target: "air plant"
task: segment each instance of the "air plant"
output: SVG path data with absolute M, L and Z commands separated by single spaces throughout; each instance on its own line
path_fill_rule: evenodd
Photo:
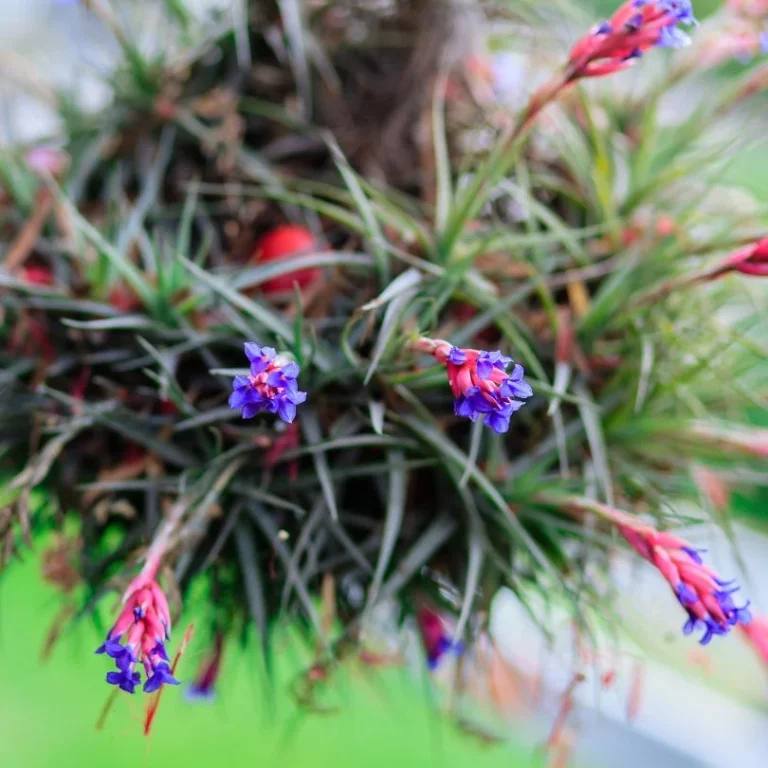
M 552 77 L 481 146 L 465 141 L 488 117 L 458 86 L 447 100 L 447 74 L 461 70 L 443 31 L 463 28 L 448 4 L 395 2 L 393 14 L 348 8 L 342 27 L 331 3 L 321 4 L 298 25 L 270 10 L 250 29 L 185 22 L 178 39 L 199 48 L 148 56 L 112 18 L 106 28 L 127 54 L 112 82 L 114 101 L 101 115 L 87 115 L 62 99 L 62 150 L 69 161 L 48 172 L 31 169 L 22 152 L 4 157 L 0 234 L 16 263 L 0 270 L 1 445 L 8 508 L 0 512 L 0 558 L 7 567 L 34 539 L 67 522 L 78 527 L 81 617 L 144 563 L 101 650 L 116 663 L 107 681 L 131 694 L 145 666 L 147 691 L 191 677 L 169 666 L 165 647 L 176 594 L 184 606 L 212 584 L 227 585 L 196 608 L 225 618 L 228 633 L 256 633 L 268 662 L 282 626 L 305 628 L 323 674 L 365 647 L 375 606 L 394 602 L 400 626 L 416 615 L 430 665 L 451 648 L 467 654 L 484 634 L 491 600 L 505 586 L 526 603 L 535 592 L 570 607 L 582 630 L 597 625 L 613 594 L 605 555 L 619 540 L 595 535 L 594 516 L 666 577 L 690 629 L 702 628 L 704 641 L 750 621 L 747 609 L 672 528 L 684 521 L 672 512 L 678 500 L 699 504 L 692 467 L 737 470 L 763 458 L 739 417 L 756 395 L 752 375 L 766 318 L 725 319 L 765 272 L 765 235 L 756 206 L 734 205 L 716 175 L 727 149 L 714 145 L 718 120 L 734 106 L 734 89 L 707 92 L 707 104 L 669 126 L 657 116 L 667 77 L 645 64 L 697 34 L 689 2 L 631 0 L 579 39 L 566 59 L 553 66 L 552 8 L 526 1 L 511 21 L 540 43 L 525 54 Z M 367 62 L 379 55 L 388 81 L 375 102 L 366 97 Z M 612 81 L 632 65 L 648 87 L 630 103 Z M 338 621 L 321 623 L 315 597 L 330 583 Z M 575 568 L 573 543 L 588 539 L 595 569 Z M 220 663 L 222 638 L 198 685 L 206 690 Z M 362 47 L 343 32 L 354 14 L 366 41 Z M 394 30 L 410 42 L 393 52 L 386 44 Z

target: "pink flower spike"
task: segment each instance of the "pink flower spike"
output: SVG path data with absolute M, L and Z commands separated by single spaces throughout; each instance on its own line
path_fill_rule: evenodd
M 684 627 L 684 633 L 689 634 L 697 628 L 705 630 L 699 642 L 703 645 L 708 644 L 714 635 L 726 635 L 734 625 L 747 626 L 751 620 L 748 601 L 744 606 L 735 606 L 732 595 L 739 589 L 725 582 L 710 568 L 704 565 L 698 550 L 684 540 L 670 534 L 663 533 L 616 510 L 607 510 L 604 515 L 613 521 L 624 538 L 639 554 L 654 565 L 669 584 L 689 618 Z
M 107 682 L 129 693 L 133 693 L 135 688 L 141 681 L 141 674 L 137 667 L 143 667 L 147 678 L 144 684 L 144 692 L 153 693 L 165 684 L 177 685 L 179 681 L 174 678 L 169 666 L 169 659 L 164 643 L 170 636 L 170 615 L 167 599 L 155 579 L 159 564 L 157 558 L 148 561 L 139 576 L 131 582 L 123 597 L 121 612 L 103 644 L 96 650 L 96 654 L 105 654 L 114 660 L 118 670 L 107 673 Z
M 498 350 L 491 352 L 454 347 L 449 342 L 421 337 L 412 344 L 416 350 L 429 354 L 446 367 L 449 384 L 455 400 L 454 411 L 457 416 L 468 418 L 474 422 L 479 420 L 498 434 L 508 432 L 511 416 L 524 405 L 526 400 L 533 395 L 533 390 L 525 380 L 523 367 L 504 355 Z M 511 364 L 512 370 L 506 371 Z
M 697 24 L 690 2 L 686 0 L 627 0 L 616 11 L 612 17 L 578 40 L 572 49 L 568 64 L 569 80 L 573 81 L 583 78 L 598 77 L 614 73 L 630 66 L 652 47 L 680 48 L 690 43 L 688 36 L 679 28 L 679 24 L 690 25 Z

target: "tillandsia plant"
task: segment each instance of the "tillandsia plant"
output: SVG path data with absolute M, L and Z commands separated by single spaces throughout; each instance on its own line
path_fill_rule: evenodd
M 106 680 L 128 693 L 194 679 L 195 671 L 177 670 L 168 636 L 179 609 L 198 594 L 211 645 L 190 693 L 209 697 L 217 683 L 226 637 L 254 628 L 269 662 L 278 626 L 306 627 L 317 655 L 299 698 L 311 704 L 313 686 L 354 651 L 372 659 L 372 617 L 382 603 L 397 605 L 395 624 L 418 627 L 431 668 L 450 655 L 471 656 L 486 636 L 490 601 L 508 586 L 527 604 L 534 593 L 569 606 L 581 631 L 597 625 L 613 599 L 607 554 L 623 541 L 665 578 L 681 606 L 681 624 L 705 643 L 751 621 L 749 607 L 672 527 L 706 522 L 695 480 L 704 472 L 731 485 L 748 483 L 768 452 L 768 434 L 740 423 L 747 405 L 766 401 L 756 362 L 765 357 L 765 316 L 743 308 L 766 274 L 766 232 L 760 207 L 717 180 L 730 146 L 717 127 L 754 93 L 758 59 L 735 86 L 707 89 L 706 103 L 661 119 L 670 86 L 685 87 L 698 30 L 690 2 L 628 0 L 564 51 L 552 34 L 554 16 L 579 16 L 563 3 L 451 4 L 422 0 L 387 5 L 319 3 L 296 14 L 297 4 L 258 2 L 233 30 L 229 16 L 202 26 L 179 2 L 167 3 L 171 45 L 153 56 L 101 1 L 86 5 L 126 54 L 112 80 L 113 102 L 95 115 L 58 98 L 63 128 L 55 146 L 3 155 L 0 233 L 3 237 L 0 432 L 6 485 L 0 527 L 3 566 L 52 530 L 75 524 L 80 618 L 116 586 L 125 595 L 100 652 L 115 663 Z M 488 50 L 535 40 L 519 52 L 543 86 L 502 95 Z M 495 40 L 492 29 L 527 32 Z

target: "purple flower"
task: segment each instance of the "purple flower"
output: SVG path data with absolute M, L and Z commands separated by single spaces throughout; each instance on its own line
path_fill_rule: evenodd
M 106 682 L 111 685 L 116 685 L 122 690 L 130 694 L 134 693 L 135 686 L 140 683 L 140 672 L 124 671 L 116 671 L 107 673 L 106 678 Z
M 127 649 L 120 643 L 118 638 L 110 638 L 108 636 L 104 643 L 96 649 L 95 654 L 105 654 L 113 658 L 117 658 L 123 655 Z
M 188 687 L 186 691 L 186 697 L 189 702 L 210 702 L 216 699 L 216 691 L 213 684 L 206 685 L 202 685 L 196 682 L 192 682 Z
M 461 348 L 451 347 L 450 351 L 447 357 L 448 361 L 456 365 L 461 365 L 466 362 L 466 354 Z
M 687 47 L 691 42 L 691 37 L 678 27 L 675 24 L 662 28 L 657 45 L 662 48 L 677 49 Z
M 109 638 L 94 652 L 97 654 L 105 654 L 114 659 L 117 669 L 126 674 L 132 671 L 134 665 L 137 659 L 130 647 L 122 645 L 118 640 L 120 638 Z
M 179 685 L 179 681 L 173 677 L 169 666 L 166 662 L 162 662 L 153 668 L 153 674 L 148 678 L 144 684 L 143 689 L 145 693 L 151 693 L 160 689 L 162 685 Z
M 207 657 L 203 661 L 196 678 L 187 689 L 187 699 L 192 700 L 213 700 L 215 696 L 215 687 L 221 668 L 224 643 L 224 637 L 221 632 L 217 632 L 213 647 Z
M 160 641 L 157 641 L 156 645 L 151 649 L 150 654 L 152 656 L 157 656 L 161 659 L 167 662 L 170 662 L 170 659 L 167 653 L 164 643 Z
M 698 26 L 699 22 L 695 17 L 691 0 L 661 0 L 658 4 L 662 9 L 666 10 L 675 17 L 678 22 L 689 25 L 694 25 Z
M 699 553 L 703 553 L 707 551 L 706 549 L 685 546 L 680 548 L 689 555 L 689 557 L 698 565 L 702 565 L 703 561 Z M 728 586 L 729 583 L 721 584 L 721 586 Z
M 438 360 L 446 365 L 449 381 L 455 398 L 454 411 L 456 415 L 474 422 L 482 418 L 484 424 L 497 433 L 508 432 L 511 417 L 534 392 L 524 378 L 524 368 L 499 351 L 482 351 L 452 347 L 445 342 L 440 342 L 435 347 L 433 353 Z M 507 374 L 507 366 L 513 365 L 512 371 Z
M 697 603 L 699 599 L 697 593 L 688 585 L 682 582 L 678 586 L 677 591 L 678 599 L 683 607 Z
M 299 367 L 296 363 L 278 356 L 275 349 L 268 347 L 260 347 L 255 343 L 245 343 L 244 348 L 250 363 L 250 372 L 248 376 L 236 376 L 233 382 L 233 391 L 229 399 L 229 407 L 240 411 L 243 418 L 248 419 L 263 411 L 276 414 L 287 423 L 292 423 L 296 415 L 296 406 L 304 402 L 308 395 L 298 389 L 297 377 L 300 371 Z

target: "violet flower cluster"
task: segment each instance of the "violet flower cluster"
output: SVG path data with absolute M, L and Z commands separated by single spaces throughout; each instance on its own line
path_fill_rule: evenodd
M 164 642 L 170 638 L 171 623 L 167 599 L 152 575 L 141 574 L 128 588 L 123 599 L 123 607 L 115 624 L 108 634 L 104 643 L 96 650 L 96 654 L 105 654 L 115 661 L 116 671 L 108 672 L 106 682 L 132 695 L 135 687 L 142 682 L 139 667 L 143 666 L 147 678 L 143 686 L 144 693 L 151 693 L 158 690 L 165 684 L 178 685 L 179 681 L 174 678 L 170 666 L 170 661 Z
M 525 380 L 523 367 L 497 350 L 492 352 L 458 348 L 445 341 L 422 338 L 414 343 L 415 348 L 434 356 L 436 360 L 446 366 L 449 383 L 455 398 L 454 411 L 457 416 L 468 418 L 473 422 L 481 419 L 485 425 L 500 434 L 508 431 L 511 416 L 524 405 L 524 401 L 532 396 L 533 390 Z M 507 369 L 511 364 L 513 369 L 508 374 Z
M 229 399 L 229 407 L 240 411 L 243 418 L 248 419 L 263 411 L 276 414 L 285 422 L 291 424 L 295 418 L 297 406 L 306 400 L 307 394 L 298 389 L 297 379 L 300 369 L 296 363 L 278 355 L 275 349 L 268 347 L 261 347 L 255 343 L 247 343 L 243 346 L 250 363 L 250 371 L 248 376 L 236 376 L 233 382 L 233 391 Z

